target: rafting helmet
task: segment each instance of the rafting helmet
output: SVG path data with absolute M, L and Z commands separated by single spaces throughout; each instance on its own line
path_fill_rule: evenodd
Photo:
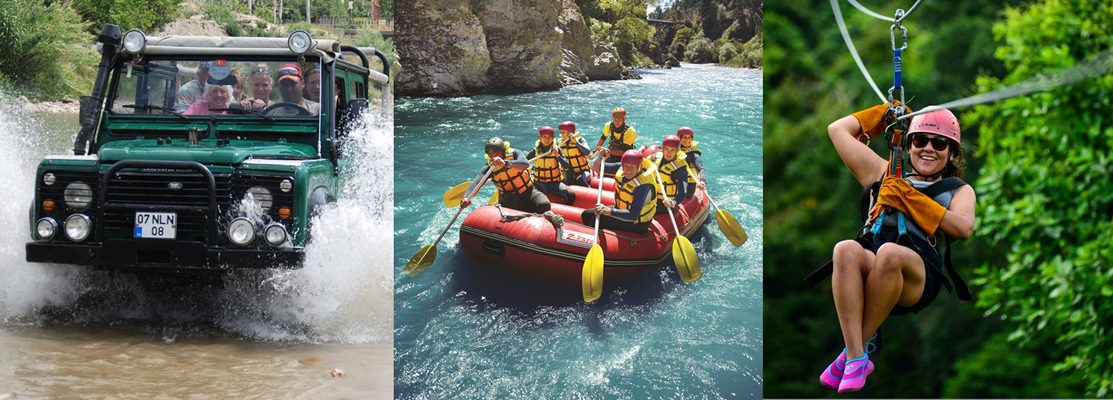
M 638 165 L 640 166 L 643 160 L 643 153 L 640 151 L 635 149 L 631 149 L 624 152 L 621 158 L 621 163 L 625 165 Z
M 493 153 L 500 152 L 505 152 L 508 146 L 508 144 L 502 139 L 498 137 L 493 137 L 487 141 L 484 147 L 485 153 L 489 155 Z
M 960 126 L 956 117 L 950 110 L 944 109 L 939 109 L 926 113 L 917 115 L 913 117 L 908 130 L 908 134 L 920 132 L 929 133 L 943 136 L 953 140 L 956 144 L 961 144 Z
M 574 122 L 570 121 L 565 121 L 559 124 L 559 128 L 561 131 L 574 132 L 576 131 L 576 126 Z
M 679 137 L 675 135 L 669 135 L 664 138 L 662 143 L 662 147 L 668 147 L 679 148 L 681 141 Z
M 689 136 L 690 137 L 694 137 L 694 133 L 691 127 L 682 127 L 677 130 L 676 135 L 676 136 L 681 137 Z
M 612 110 L 612 117 L 616 116 L 617 115 L 622 115 L 624 118 L 626 115 L 626 110 L 622 107 L 617 107 Z
M 554 137 L 555 133 L 554 129 L 550 126 L 544 126 L 540 128 L 539 129 L 539 136 L 545 136 Z

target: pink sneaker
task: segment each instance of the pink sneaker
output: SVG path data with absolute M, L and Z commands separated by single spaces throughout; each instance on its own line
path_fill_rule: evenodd
M 838 386 L 838 393 L 844 393 L 857 391 L 863 388 L 866 382 L 866 377 L 874 370 L 874 364 L 868 358 L 868 354 L 861 357 L 846 361 L 843 378 Z
M 819 378 L 820 383 L 825 386 L 832 389 L 838 389 L 844 374 L 846 359 L 845 348 L 838 356 L 826 369 Z

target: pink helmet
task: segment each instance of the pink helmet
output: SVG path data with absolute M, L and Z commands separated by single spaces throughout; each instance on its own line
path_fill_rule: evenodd
M 554 129 L 550 126 L 544 126 L 540 128 L 539 129 L 539 136 L 544 136 L 553 137 L 555 134 Z
M 559 129 L 562 131 L 575 132 L 576 130 L 576 126 L 574 122 L 570 121 L 564 121 L 559 124 Z
M 918 115 L 912 118 L 909 129 L 909 134 L 919 132 L 929 133 L 943 136 L 955 141 L 957 143 L 961 143 L 960 127 L 956 117 L 952 112 L 946 109 L 939 109 L 930 112 Z
M 676 136 L 677 136 L 681 137 L 688 136 L 694 137 L 694 133 L 691 127 L 682 127 L 677 130 Z
M 621 163 L 625 165 L 641 165 L 643 158 L 643 153 L 638 150 L 633 149 L 625 151 L 621 158 Z
M 678 148 L 681 142 L 680 138 L 675 135 L 669 135 L 664 138 L 662 143 L 662 147 L 669 147 Z

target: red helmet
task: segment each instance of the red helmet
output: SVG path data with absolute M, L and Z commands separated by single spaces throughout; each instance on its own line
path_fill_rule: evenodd
M 694 133 L 691 127 L 682 127 L 677 130 L 676 136 L 681 137 L 687 136 L 694 137 Z
M 626 110 L 622 107 L 617 107 L 612 110 L 612 117 L 616 115 L 622 115 L 625 119 L 626 114 L 627 114 Z
M 643 160 L 643 155 L 641 151 L 633 149 L 625 151 L 621 158 L 621 163 L 624 165 L 640 165 Z
M 929 133 L 943 136 L 955 141 L 957 143 L 961 143 L 960 127 L 956 117 L 952 112 L 946 109 L 938 109 L 927 113 L 917 115 L 912 118 L 909 129 L 909 134 L 920 132 Z
M 678 148 L 680 145 L 680 138 L 675 135 L 669 135 L 664 138 L 662 143 L 662 147 L 669 147 Z
M 550 126 L 544 126 L 539 129 L 539 135 L 541 136 L 545 136 L 552 137 L 556 134 L 555 133 L 554 129 Z
M 574 122 L 570 121 L 565 121 L 559 124 L 559 129 L 562 131 L 575 132 L 576 130 L 576 126 Z

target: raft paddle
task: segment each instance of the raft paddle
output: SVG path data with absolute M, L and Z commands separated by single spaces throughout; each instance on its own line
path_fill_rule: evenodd
M 716 209 L 716 218 L 718 226 L 726 238 L 736 247 L 741 246 L 749 239 L 745 231 L 731 213 L 718 207 L 713 201 L 705 189 L 709 203 Z
M 408 276 L 417 276 L 432 265 L 436 257 L 437 245 L 461 214 L 465 207 L 460 207 L 449 223 L 441 232 L 437 238 L 433 243 L 422 248 L 407 262 L 403 272 Z M 490 167 L 487 172 L 472 191 L 464 198 L 469 199 L 476 195 L 493 171 Z
M 688 239 L 680 233 L 673 212 L 671 208 L 666 207 L 676 234 L 676 237 L 672 244 L 672 256 L 679 275 L 685 283 L 691 283 L 701 278 L 701 269 L 694 248 Z M 664 186 L 658 169 L 654 166 L 654 172 L 663 197 L 667 197 L 664 191 Z
M 582 271 L 582 287 L 583 297 L 585 302 L 592 302 L 598 300 L 602 294 L 604 261 L 603 251 L 599 243 L 599 228 L 601 215 L 596 214 L 594 224 L 594 242 L 585 259 Z M 603 189 L 603 181 L 600 177 L 598 186 L 597 199 L 597 205 L 602 204 L 601 200 Z M 601 178 L 604 164 L 600 163 L 599 172 Z
M 458 207 L 460 204 L 465 192 L 472 182 L 468 181 L 457 185 L 445 192 L 442 198 L 446 207 L 451 208 Z

